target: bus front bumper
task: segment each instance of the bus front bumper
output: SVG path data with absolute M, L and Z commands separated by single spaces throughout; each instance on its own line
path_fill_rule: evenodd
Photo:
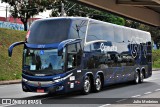
M 53 81 L 32 81 L 22 78 L 22 87 L 23 91 L 28 92 L 32 92 L 45 93 L 49 93 L 60 92 L 64 92 L 64 87 L 63 82 L 54 83 Z

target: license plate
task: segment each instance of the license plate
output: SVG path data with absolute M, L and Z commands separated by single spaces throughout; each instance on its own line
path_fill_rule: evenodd
M 44 93 L 44 89 L 37 89 L 37 92 L 42 93 Z

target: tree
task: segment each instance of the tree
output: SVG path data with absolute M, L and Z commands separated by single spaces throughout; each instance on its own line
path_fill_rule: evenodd
M 30 17 L 35 15 L 39 13 L 39 12 L 43 12 L 46 9 L 51 9 L 56 0 L 2 0 L 2 2 L 5 2 L 9 4 L 11 8 L 10 13 L 11 11 L 11 15 L 15 18 L 20 18 L 24 25 L 24 29 L 26 32 L 27 28 L 27 24 L 28 20 Z
M 66 15 L 69 16 L 77 16 L 88 17 L 99 20 L 112 23 L 120 25 L 122 25 L 133 28 L 147 31 L 151 33 L 153 41 L 154 41 L 157 46 L 158 46 L 158 43 L 160 46 L 160 28 L 147 25 L 134 21 L 125 19 L 121 17 L 115 15 L 102 11 L 87 7 L 83 5 L 78 4 L 71 1 L 63 0 L 60 0 L 56 1 L 54 6 L 56 7 L 52 9 L 52 14 L 50 15 L 55 17 L 59 16 L 61 16 L 65 15 L 61 13 L 65 13 L 61 11 L 64 10 Z M 64 6 L 62 4 L 63 2 Z
M 78 4 L 71 1 L 65 0 L 59 0 L 55 2 L 54 7 L 56 7 L 52 9 L 52 11 L 51 16 L 55 17 L 60 16 L 77 16 L 88 17 L 99 20 L 108 22 L 116 24 L 123 25 L 125 24 L 125 20 L 122 18 L 111 14 L 106 12 L 90 8 L 83 5 Z

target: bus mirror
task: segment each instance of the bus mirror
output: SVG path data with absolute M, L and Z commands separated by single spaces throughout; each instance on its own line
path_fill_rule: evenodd
M 64 48 L 66 47 L 66 43 L 65 45 L 60 44 L 58 47 L 58 56 L 62 56 Z
M 63 47 L 62 49 L 58 50 L 58 56 L 62 56 L 63 51 Z
M 8 49 L 8 54 L 10 58 L 12 56 L 12 52 L 14 47 L 25 43 L 26 42 L 22 41 L 20 42 L 16 42 L 11 45 L 10 46 Z
M 82 40 L 78 38 L 79 39 L 69 39 L 61 42 L 58 47 L 58 55 L 61 56 L 63 52 L 63 49 L 68 45 L 73 44 L 80 43 Z

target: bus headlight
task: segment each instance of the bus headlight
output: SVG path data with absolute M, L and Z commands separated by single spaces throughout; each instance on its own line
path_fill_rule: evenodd
M 54 77 L 53 79 L 53 83 L 57 83 L 62 81 L 65 80 L 70 77 L 73 73 L 70 73 L 70 74 L 62 78 L 59 77 L 55 79 Z
M 61 82 L 63 79 L 61 79 L 63 78 L 54 80 L 53 79 L 54 83 Z
M 22 78 L 23 83 L 24 82 L 28 82 L 28 80 L 24 78 Z

